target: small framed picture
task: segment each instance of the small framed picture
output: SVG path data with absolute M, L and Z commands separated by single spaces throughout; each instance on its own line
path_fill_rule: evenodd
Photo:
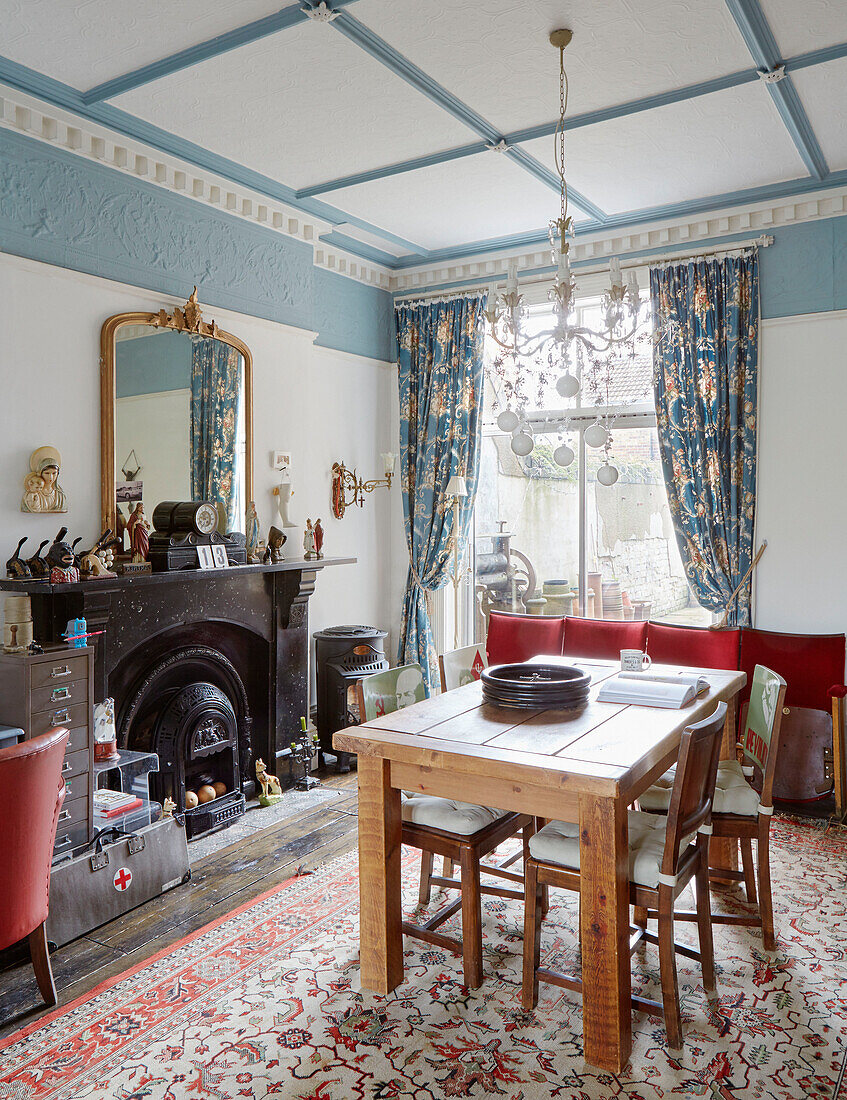
M 215 545 L 211 547 L 213 555 L 214 565 L 217 568 L 227 568 L 229 564 L 226 547 L 222 545 Z
M 209 545 L 197 545 L 197 551 L 200 569 L 212 569 L 217 568 L 213 554 L 213 547 Z

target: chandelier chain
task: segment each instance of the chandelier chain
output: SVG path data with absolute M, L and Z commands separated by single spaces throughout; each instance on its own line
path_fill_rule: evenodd
M 564 227 L 566 223 L 568 202 L 568 195 L 565 171 L 565 120 L 567 108 L 569 86 L 564 63 L 564 48 L 560 46 L 560 117 L 554 135 L 554 157 L 561 183 L 560 196 L 560 232 L 564 237 Z

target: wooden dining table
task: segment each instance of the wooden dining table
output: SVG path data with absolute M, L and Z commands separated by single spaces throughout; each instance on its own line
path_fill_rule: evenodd
M 580 824 L 580 937 L 582 962 L 584 1058 L 591 1065 L 616 1073 L 625 1067 L 631 1052 L 631 992 L 627 809 L 676 759 L 683 728 L 711 715 L 720 699 L 729 705 L 721 755 L 734 755 L 736 698 L 747 680 L 743 672 L 653 665 L 652 672 L 698 672 L 708 680 L 710 689 L 680 710 L 597 701 L 601 683 L 619 670 L 618 663 L 573 657 L 566 659 L 592 676 L 589 704 L 577 711 L 519 710 L 485 704 L 478 681 L 334 734 L 334 747 L 357 755 L 360 901 L 360 961 L 362 986 L 386 995 L 404 980 L 401 902 L 401 791 L 423 793 Z

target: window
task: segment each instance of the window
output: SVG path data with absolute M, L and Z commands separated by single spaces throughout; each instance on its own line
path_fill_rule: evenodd
M 510 392 L 510 380 L 497 360 L 497 342 L 486 340 L 487 390 L 474 530 L 474 626 L 467 639 L 483 640 L 487 615 L 492 608 L 540 614 L 574 614 L 619 619 L 650 618 L 691 625 L 708 625 L 713 616 L 697 604 L 686 580 L 672 524 L 662 472 L 652 395 L 652 354 L 646 320 L 645 337 L 634 356 L 614 351 L 587 372 L 585 361 L 572 364 L 572 373 L 584 374 L 581 393 L 567 402 L 556 393 L 555 382 L 560 372 L 551 369 L 540 385 L 533 385 L 527 415 L 536 443 L 531 455 L 520 457 L 511 452 L 510 436 L 496 428 L 496 417 L 503 406 L 501 394 Z M 609 424 L 612 442 L 610 458 L 620 475 L 611 487 L 596 480 L 607 455 L 585 444 L 585 431 L 597 421 L 598 409 L 607 406 L 613 410 Z M 600 321 L 599 300 L 587 300 L 580 305 L 581 322 L 595 325 Z M 574 452 L 574 461 L 564 468 L 554 460 L 555 450 L 563 444 Z M 543 307 L 532 318 L 539 330 L 552 327 Z

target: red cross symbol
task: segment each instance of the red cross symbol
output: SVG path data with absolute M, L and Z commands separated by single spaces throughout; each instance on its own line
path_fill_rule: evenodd
M 113 884 L 115 889 L 120 892 L 127 890 L 131 883 L 132 879 L 132 871 L 125 867 L 121 867 L 116 873 L 113 879 Z

